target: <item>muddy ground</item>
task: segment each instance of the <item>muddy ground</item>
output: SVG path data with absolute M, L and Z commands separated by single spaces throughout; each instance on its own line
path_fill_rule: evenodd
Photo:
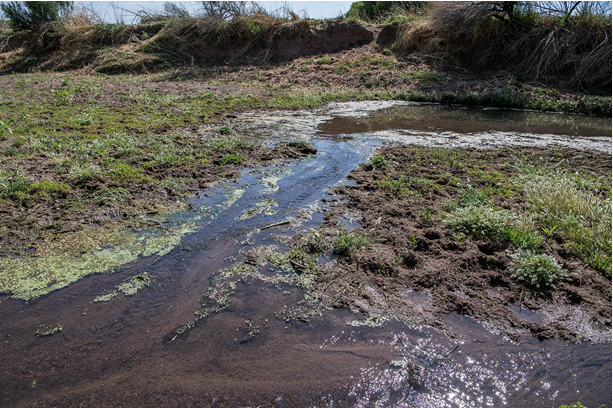
M 609 121 L 530 112 L 498 111 L 375 101 L 332 104 L 317 110 L 247 112 L 226 117 L 235 132 L 263 145 L 239 152 L 246 161 L 220 166 L 217 161 L 242 145 L 221 151 L 205 149 L 210 161 L 199 167 L 196 161 L 161 170 L 166 175 L 196 166 L 208 178 L 238 175 L 223 183 L 201 184 L 189 171 L 181 178 L 190 189 L 176 213 L 144 214 L 142 229 L 99 240 L 94 229 L 49 234 L 65 245 L 47 247 L 40 256 L 8 257 L 2 260 L 22 268 L 17 280 L 3 281 L 15 290 L 0 299 L 2 351 L 6 369 L 0 372 L 0 404 L 14 406 L 344 406 L 525 406 L 526 402 L 552 407 L 580 400 L 594 406 L 610 399 L 611 390 L 601 382 L 610 376 L 611 281 L 569 248 L 561 229 L 546 234 L 538 220 L 533 229 L 544 239 L 538 250 L 554 257 L 570 275 L 550 290 L 532 288 L 511 278 L 513 245 L 505 240 L 479 240 L 451 231 L 442 221 L 471 189 L 486 192 L 491 205 L 519 213 L 526 209 L 525 197 L 515 181 L 521 162 L 578 173 L 598 199 L 610 198 L 610 125 Z M 348 251 L 335 250 L 340 234 L 363 237 L 365 244 Z M 156 109 L 170 109 L 178 120 L 181 109 L 194 101 L 188 98 L 165 107 L 157 101 Z M 23 145 L 16 160 L 36 160 L 31 145 Z M 470 149 L 445 149 L 429 147 L 436 144 L 465 145 Z M 394 140 L 424 146 L 390 145 Z M 173 138 L 171 146 L 178 149 L 183 138 Z M 575 129 L 579 136 L 566 135 L 563 129 Z M 219 135 L 219 122 L 207 131 Z M 498 148 L 485 150 L 498 139 Z M 151 167 L 138 167 L 151 176 Z M 57 255 L 68 248 L 67 259 Z M 136 153 L 129 163 L 137 166 Z
M 442 224 L 450 206 L 460 201 L 467 185 L 473 190 L 493 189 L 493 204 L 520 213 L 525 205 L 523 195 L 509 184 L 520 163 L 531 163 L 544 168 L 552 166 L 584 172 L 601 178 L 604 191 L 610 188 L 611 158 L 608 154 L 564 149 L 512 148 L 485 150 L 440 150 L 434 148 L 393 145 L 378 150 L 375 154 L 389 163 L 379 169 L 371 163 L 363 164 L 348 176 L 353 184 L 335 189 L 341 198 L 326 215 L 324 224 L 318 230 L 294 237 L 296 247 L 315 254 L 326 247 L 326 236 L 338 237 L 338 229 L 348 228 L 352 234 L 369 239 L 363 248 L 349 255 L 337 257 L 339 263 L 320 270 L 316 278 L 318 288 L 324 288 L 333 306 L 347 308 L 378 318 L 393 316 L 400 320 L 448 329 L 442 321 L 452 312 L 473 317 L 487 326 L 516 340 L 523 334 L 529 333 L 541 339 L 554 338 L 573 340 L 608 341 L 611 327 L 611 287 L 609 277 L 583 264 L 568 248 L 568 243 L 562 235 L 554 232 L 547 236 L 541 251 L 553 256 L 570 274 L 552 290 L 532 288 L 510 277 L 515 266 L 509 255 L 513 252 L 512 245 L 504 240 L 476 239 L 453 232 Z M 405 186 L 409 192 L 404 194 L 389 190 L 388 180 L 400 180 L 408 175 L 412 180 Z

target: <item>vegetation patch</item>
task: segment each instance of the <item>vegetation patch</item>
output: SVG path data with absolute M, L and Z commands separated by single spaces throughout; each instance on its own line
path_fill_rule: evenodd
M 296 264 L 306 271 L 317 269 L 311 284 L 335 299 L 334 303 L 370 316 L 385 315 L 416 323 L 445 325 L 441 318 L 454 311 L 491 322 L 497 329 L 514 338 L 528 331 L 541 335 L 545 329 L 550 337 L 585 338 L 586 334 L 563 315 L 555 321 L 534 322 L 508 311 L 519 303 L 528 310 L 552 310 L 560 304 L 573 305 L 580 297 L 582 313 L 593 322 L 610 315 L 610 279 L 590 260 L 598 242 L 592 234 L 591 246 L 579 246 L 583 241 L 569 233 L 564 224 L 574 217 L 581 220 L 584 229 L 599 231 L 607 239 L 607 234 L 598 223 L 611 223 L 607 206 L 610 199 L 611 156 L 607 154 L 566 150 L 555 151 L 535 148 L 476 150 L 448 149 L 395 145 L 379 149 L 376 153 L 390 164 L 375 168 L 371 159 L 350 174 L 355 184 L 335 188 L 346 200 L 326 213 L 324 224 L 317 229 L 295 236 L 290 253 L 301 259 Z M 337 227 L 347 213 L 358 214 L 359 228 L 349 231 Z M 335 260 L 329 268 L 323 267 L 323 260 L 330 256 Z M 544 179 L 553 184 L 551 188 L 543 185 Z

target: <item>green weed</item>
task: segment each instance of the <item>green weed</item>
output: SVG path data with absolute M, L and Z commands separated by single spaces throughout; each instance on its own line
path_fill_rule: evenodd
M 538 254 L 529 250 L 522 250 L 510 256 L 514 261 L 516 265 L 515 270 L 511 276 L 512 278 L 523 281 L 532 286 L 538 288 L 542 287 L 547 288 L 555 288 L 555 282 L 566 276 L 566 273 L 552 256 L 544 254 Z

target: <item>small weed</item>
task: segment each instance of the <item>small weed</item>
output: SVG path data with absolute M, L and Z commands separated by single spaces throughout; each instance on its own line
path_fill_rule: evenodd
M 432 219 L 432 210 L 429 208 L 425 207 L 420 210 L 420 216 L 422 220 L 426 223 L 430 222 Z
M 409 240 L 409 244 L 410 244 L 413 251 L 415 251 L 417 248 L 419 244 L 419 240 L 417 239 L 415 235 L 413 235 Z
M 528 284 L 537 288 L 544 287 L 555 288 L 555 282 L 560 279 L 565 277 L 566 273 L 552 256 L 544 254 L 538 254 L 529 250 L 522 250 L 510 256 L 516 262 L 516 268 L 511 277 L 518 280 L 524 281 Z
M 234 131 L 230 126 L 224 125 L 218 129 L 218 133 L 222 135 L 230 135 L 234 133 Z
M 218 160 L 218 163 L 222 165 L 229 164 L 241 164 L 244 160 L 244 158 L 238 153 L 231 153 L 225 155 Z
M 338 255 L 351 256 L 357 253 L 369 243 L 369 239 L 365 236 L 354 232 L 348 232 L 339 227 L 339 234 L 334 244 L 334 248 L 333 252 Z
M 388 161 L 382 156 L 375 156 L 370 159 L 370 163 L 373 168 L 373 169 L 377 169 L 385 167 L 389 165 Z

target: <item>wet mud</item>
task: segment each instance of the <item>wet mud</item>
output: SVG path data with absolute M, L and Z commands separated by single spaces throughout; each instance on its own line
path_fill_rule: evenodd
M 0 405 L 7 406 L 323 406 L 510 406 L 554 406 L 580 401 L 589 407 L 611 401 L 611 340 L 572 342 L 560 335 L 542 336 L 530 328 L 539 324 L 541 316 L 525 311 L 533 300 L 523 300 L 519 310 L 512 301 L 503 316 L 524 329 L 512 333 L 487 324 L 458 291 L 453 301 L 466 307 L 441 308 L 432 314 L 431 304 L 440 305 L 435 285 L 428 290 L 406 283 L 365 288 L 373 300 L 388 287 L 420 318 L 413 321 L 390 311 L 396 304 L 384 310 L 359 310 L 341 297 L 340 286 L 326 286 L 324 273 L 314 285 L 307 267 L 341 272 L 348 264 L 336 256 L 320 257 L 315 265 L 302 258 L 287 258 L 298 235 L 338 222 L 359 230 L 368 227 L 364 206 L 349 207 L 351 189 L 358 195 L 363 177 L 372 177 L 360 164 L 388 142 L 377 130 L 350 130 L 345 121 L 396 114 L 399 108 L 379 103 L 339 104 L 314 112 L 249 113 L 240 118 L 242 131 L 271 142 L 299 137 L 313 142 L 318 154 L 284 165 L 242 170 L 238 179 L 203 192 L 188 202 L 187 211 L 158 217 L 159 229 L 191 226 L 168 251 L 141 256 L 109 273 L 92 275 L 29 302 L 4 296 L 0 301 L 3 370 L 0 376 Z M 610 160 L 599 137 L 610 137 L 610 132 L 595 125 L 585 136 L 542 138 L 562 149 L 581 138 L 583 156 L 589 163 Z M 481 288 L 481 297 L 511 296 L 497 281 Z M 423 113 L 422 121 L 437 114 L 436 107 L 405 106 L 405 115 Z M 579 290 L 594 314 L 600 306 L 590 300 L 590 280 Z M 440 243 L 447 239 L 444 232 L 429 233 L 426 227 L 417 233 Z M 610 334 L 610 309 L 596 329 Z M 601 284 L 610 295 L 610 282 L 592 276 L 593 285 Z M 505 132 L 533 132 L 530 126 Z M 373 203 L 386 212 L 388 202 Z M 436 126 L 428 132 L 445 133 Z M 469 251 L 480 251 L 475 242 Z M 558 132 L 543 130 L 542 136 Z M 433 321 L 422 319 L 429 312 Z

